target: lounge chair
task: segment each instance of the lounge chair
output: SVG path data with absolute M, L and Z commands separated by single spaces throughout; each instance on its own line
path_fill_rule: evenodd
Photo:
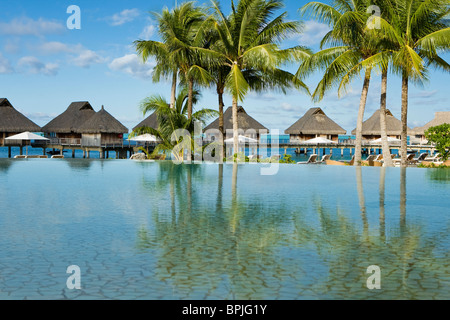
M 37 159 L 41 156 L 37 155 L 29 155 L 25 157 L 28 159 Z
M 428 155 L 428 153 L 421 153 L 417 158 L 413 158 L 410 162 L 410 164 L 416 164 L 422 162 Z
M 321 159 L 321 160 L 315 162 L 318 163 L 327 163 L 325 162 L 331 159 L 331 154 L 325 154 L 327 155 L 323 155 Z
M 26 159 L 26 155 L 17 155 L 13 158 L 18 159 Z
M 249 161 L 254 162 L 259 161 L 257 160 L 261 159 L 261 155 L 249 155 L 248 157 Z
M 308 161 L 302 162 L 297 162 L 297 164 L 307 164 L 316 163 L 317 155 L 318 154 L 313 154 L 309 157 Z
M 433 156 L 429 156 L 425 158 L 425 161 L 435 162 L 440 160 L 441 156 L 441 154 L 439 153 L 437 153 Z
M 327 160 L 326 163 L 332 165 L 348 165 L 353 166 L 354 164 L 355 159 L 355 155 L 353 155 L 350 161 L 337 161 Z M 340 163 L 335 163 L 335 162 L 339 162 Z
M 411 154 L 408 154 L 406 159 L 406 163 L 409 164 L 410 164 L 412 160 L 413 162 L 414 156 L 415 154 L 413 153 L 409 153 Z M 395 158 L 397 159 L 393 159 L 394 166 L 395 165 L 400 165 L 401 163 L 401 158 Z
M 374 162 L 377 158 L 377 156 L 375 155 L 369 155 L 366 159 L 366 160 L 360 162 L 363 164 L 370 166 L 374 166 Z

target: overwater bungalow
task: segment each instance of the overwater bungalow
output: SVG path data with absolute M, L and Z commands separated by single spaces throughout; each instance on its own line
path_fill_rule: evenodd
M 375 140 L 381 138 L 380 112 L 378 108 L 372 116 L 363 122 L 362 129 L 362 139 L 370 141 L 371 140 Z M 401 121 L 394 117 L 390 110 L 386 110 L 386 122 L 387 136 L 392 138 L 401 139 L 402 124 Z M 356 133 L 356 128 L 351 132 L 354 136 Z M 410 131 L 409 127 L 407 131 Z
M 425 131 L 431 127 L 440 125 L 445 123 L 450 124 L 450 112 L 448 111 L 446 112 L 435 112 L 435 117 L 429 122 L 423 126 L 414 128 L 410 130 L 411 140 L 412 144 L 419 144 L 423 145 L 428 143 L 428 141 L 425 137 Z
M 239 106 L 237 111 L 238 115 L 238 125 L 240 133 L 238 134 L 240 135 L 259 140 L 260 135 L 267 134 L 269 133 L 269 129 L 264 126 L 259 122 L 252 117 L 246 112 L 242 106 Z M 227 133 L 232 136 L 233 125 L 232 112 L 232 107 L 228 107 L 224 113 L 224 128 L 225 140 L 227 137 Z M 218 133 L 214 132 L 207 132 L 211 129 L 219 130 L 219 118 L 218 118 L 204 128 L 205 136 L 206 141 L 214 141 L 219 138 Z
M 10 102 L 5 98 L 0 98 L 0 146 L 5 146 L 5 138 L 20 133 L 27 131 L 34 132 L 40 132 L 41 128 L 36 124 L 14 108 Z M 14 145 L 22 145 L 18 142 L 14 143 L 8 143 L 9 146 Z
M 287 129 L 285 130 L 285 134 L 290 134 L 290 141 L 304 141 L 319 137 L 322 137 L 334 141 L 338 141 L 338 136 L 341 134 L 346 134 L 346 130 L 339 125 L 327 116 L 321 108 L 317 107 L 308 110 L 303 117 L 302 117 Z
M 109 113 L 102 106 L 101 110 L 96 113 L 80 126 L 76 131 L 79 134 L 81 134 L 82 146 L 87 147 L 101 147 L 107 145 L 123 145 L 123 135 L 128 132 L 128 128 L 127 128 Z
M 42 130 L 48 138 L 59 138 L 63 144 L 78 145 L 81 143 L 81 135 L 78 131 L 79 127 L 82 125 L 93 116 L 96 114 L 89 102 L 85 101 L 78 102 L 72 102 L 66 110 L 43 127 Z
M 146 118 L 133 128 L 133 130 L 136 130 L 138 128 L 145 127 L 149 127 L 154 129 L 158 129 L 158 123 L 156 111 L 149 116 Z

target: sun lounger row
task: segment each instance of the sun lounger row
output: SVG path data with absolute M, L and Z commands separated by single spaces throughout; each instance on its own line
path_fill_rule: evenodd
M 17 155 L 13 158 L 18 159 L 48 159 L 48 156 L 44 155 Z M 54 155 L 50 158 L 56 158 L 61 159 L 65 157 L 62 155 Z
M 318 155 L 316 154 L 312 154 L 307 161 L 299 162 L 296 163 L 299 164 L 322 164 L 327 162 L 331 158 L 331 154 L 323 155 L 321 159 L 322 160 L 317 160 Z

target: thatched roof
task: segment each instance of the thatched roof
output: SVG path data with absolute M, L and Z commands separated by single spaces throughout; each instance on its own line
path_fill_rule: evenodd
M 96 113 L 82 125 L 77 129 L 78 134 L 79 133 L 128 133 L 128 129 L 123 125 L 109 113 L 105 110 L 103 106 L 102 106 L 101 110 Z
M 287 129 L 285 130 L 285 134 L 328 134 L 333 135 L 346 134 L 346 130 L 344 129 L 328 117 L 321 108 L 316 107 L 308 110 L 303 117 L 302 117 Z
M 381 136 L 380 119 L 380 111 L 378 108 L 370 118 L 363 122 L 362 129 L 362 135 L 372 135 Z M 401 135 L 402 125 L 401 121 L 394 117 L 390 110 L 386 110 L 386 123 L 387 135 L 397 135 L 395 136 Z M 352 132 L 353 135 L 357 133 L 355 128 Z
M 136 130 L 137 128 L 144 127 L 149 127 L 154 129 L 158 129 L 158 123 L 157 116 L 156 112 L 154 112 L 133 128 L 133 130 Z
M 0 98 L 0 132 L 11 133 L 19 133 L 27 131 L 34 132 L 40 132 L 41 128 L 18 111 L 16 110 L 6 98 Z
M 67 110 L 52 120 L 46 125 L 42 129 L 43 132 L 49 133 L 53 132 L 58 133 L 67 133 L 76 132 L 77 129 L 95 114 L 95 112 L 89 102 L 85 101 L 75 102 L 71 103 Z
M 449 111 L 445 112 L 435 112 L 435 118 L 423 126 L 421 127 L 417 127 L 413 129 L 411 129 L 410 133 L 417 135 L 424 135 L 424 132 L 431 127 L 440 125 L 445 123 L 450 124 L 450 112 Z
M 259 130 L 265 130 L 269 131 L 267 128 L 250 116 L 248 115 L 242 106 L 238 106 L 238 125 L 239 129 L 246 130 L 252 129 L 259 133 Z M 233 129 L 232 107 L 228 107 L 224 113 L 224 131 Z M 205 131 L 211 129 L 219 129 L 219 118 L 218 118 L 204 128 Z

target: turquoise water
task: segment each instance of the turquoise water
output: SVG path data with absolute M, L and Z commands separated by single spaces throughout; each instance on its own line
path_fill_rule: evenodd
M 259 164 L 191 165 L 175 165 L 170 162 L 135 162 L 128 160 L 35 159 L 31 160 L 0 160 L 0 299 L 445 299 L 450 299 L 450 224 L 449 211 L 450 171 L 445 169 L 356 167 L 315 165 L 281 165 L 276 176 L 261 176 Z M 368 290 L 366 269 L 372 265 L 380 266 L 381 273 L 381 289 Z M 78 265 L 81 271 L 81 289 L 68 290 L 66 282 L 70 275 L 66 271 L 69 265 Z

